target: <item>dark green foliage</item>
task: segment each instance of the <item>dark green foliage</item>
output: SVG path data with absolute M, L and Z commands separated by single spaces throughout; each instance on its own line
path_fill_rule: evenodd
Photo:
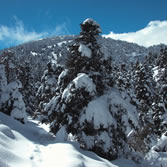
M 5 114 L 10 115 L 17 120 L 18 120 L 22 123 L 25 123 L 27 120 L 27 118 L 25 110 L 25 105 L 23 100 L 22 95 L 20 92 L 21 86 L 22 88 L 22 84 L 18 79 L 20 78 L 17 76 L 18 68 L 15 64 L 16 63 L 14 60 L 14 53 L 10 52 L 4 52 L 1 57 L 0 64 L 0 112 L 4 112 Z
M 167 47 L 164 48 L 163 49 L 162 47 L 161 52 L 156 61 L 156 64 L 161 68 L 167 67 Z
M 41 79 L 41 85 L 38 89 L 36 96 L 37 96 L 38 103 L 38 107 L 35 112 L 35 116 L 36 116 L 43 122 L 48 122 L 47 114 L 49 113 L 45 112 L 45 107 L 44 105 L 49 102 L 50 99 L 54 96 L 55 96 L 57 91 L 58 91 L 58 87 L 57 82 L 59 74 L 63 71 L 63 67 L 60 66 L 60 65 L 52 63 L 53 62 L 48 62 L 47 65 L 47 70 L 45 70 L 44 74 Z
M 81 24 L 81 30 L 82 30 L 80 34 L 86 37 L 87 36 L 89 35 L 94 36 L 100 34 L 98 33 L 102 33 L 101 32 L 100 26 L 93 20 L 91 19 L 87 19 L 82 23 Z

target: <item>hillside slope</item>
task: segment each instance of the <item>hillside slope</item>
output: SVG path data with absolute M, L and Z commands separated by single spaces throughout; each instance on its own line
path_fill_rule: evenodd
M 92 152 L 84 151 L 78 147 L 77 143 L 68 141 L 63 141 L 63 138 L 60 136 L 56 137 L 47 132 L 47 126 L 42 126 L 36 121 L 29 119 L 27 124 L 23 125 L 9 117 L 1 113 L 0 114 L 0 166 L 3 167 L 47 167 L 52 167 L 56 166 L 61 167 L 116 167 L 123 167 L 127 164 L 130 167 L 137 167 L 137 165 L 131 161 L 121 159 L 116 161 L 112 163 L 106 160 L 99 157 Z M 58 135 L 63 135 L 62 133 Z M 62 138 L 62 140 L 59 139 Z
M 69 46 L 72 45 L 73 41 L 78 37 L 76 36 L 58 36 L 56 37 L 48 38 L 30 42 L 14 47 L 0 51 L 0 55 L 1 54 L 5 51 L 9 51 L 13 52 L 15 57 L 15 61 L 18 61 L 18 65 L 20 63 L 26 64 L 24 63 L 27 63 L 35 77 L 39 80 L 42 75 L 48 61 L 51 59 L 56 62 L 60 64 L 64 64 L 65 60 L 69 54 L 68 49 Z M 107 55 L 112 57 L 114 63 L 120 64 L 121 63 L 129 63 L 138 61 L 136 60 L 143 61 L 144 57 L 148 55 L 149 52 L 158 53 L 159 53 L 161 47 L 160 45 L 147 48 L 140 46 L 136 44 L 130 43 L 124 41 L 114 40 L 110 38 L 103 38 L 103 37 L 99 40 L 99 44 L 101 45 L 103 51 Z

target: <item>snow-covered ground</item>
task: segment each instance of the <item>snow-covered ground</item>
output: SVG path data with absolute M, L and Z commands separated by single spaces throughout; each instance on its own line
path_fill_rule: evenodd
M 0 112 L 0 167 L 138 167 L 134 162 L 127 160 L 121 159 L 114 161 L 110 162 L 98 156 L 92 152 L 82 150 L 78 146 L 76 142 L 69 142 L 61 140 L 61 132 L 57 138 L 48 132 L 47 126 L 42 125 L 37 122 L 30 119 L 24 125 L 8 116 L 7 116 Z

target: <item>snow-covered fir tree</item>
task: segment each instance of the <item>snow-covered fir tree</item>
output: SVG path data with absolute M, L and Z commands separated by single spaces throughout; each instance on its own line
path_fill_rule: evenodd
M 94 151 L 98 154 L 109 159 L 114 159 L 120 155 L 128 152 L 128 146 L 124 143 L 127 143 L 127 136 L 130 131 L 138 126 L 138 117 L 135 108 L 130 104 L 129 99 L 127 101 L 128 105 L 123 105 L 124 99 L 118 90 L 112 87 L 114 82 L 113 81 L 111 57 L 107 57 L 101 48 L 100 43 L 101 37 L 98 35 L 101 31 L 100 27 L 93 19 L 86 19 L 81 25 L 81 33 L 75 41 L 70 47 L 69 54 L 65 67 L 58 77 L 57 86 L 57 90 L 49 101 L 42 104 L 43 113 L 46 113 L 45 118 L 50 124 L 51 131 L 56 134 L 63 130 L 70 136 L 72 135 L 80 144 L 82 148 Z M 115 99 L 116 96 L 120 99 Z
M 27 120 L 26 110 L 22 95 L 19 90 L 22 86 L 21 82 L 18 80 L 17 79 L 16 72 L 17 68 L 14 63 L 13 56 L 14 55 L 10 52 L 6 52 L 1 56 L 0 69 L 0 111 L 5 113 L 6 114 L 10 115 L 14 118 L 22 122 L 23 123 L 25 123 Z
M 42 122 L 48 122 L 47 116 L 48 112 L 47 114 L 44 109 L 46 103 L 48 103 L 51 98 L 56 95 L 58 84 L 57 86 L 58 77 L 62 71 L 63 69 L 64 68 L 60 65 L 55 63 L 56 62 L 49 61 L 47 64 L 47 70 L 45 70 L 43 75 L 41 79 L 41 84 L 38 89 L 36 95 L 37 99 L 36 99 L 38 102 L 38 106 L 35 112 L 35 117 L 36 117 Z
M 157 65 L 153 68 L 154 72 L 154 78 L 156 82 L 156 85 L 157 95 L 154 99 L 154 101 L 152 107 L 153 117 L 154 123 L 156 126 L 157 131 L 156 132 L 161 136 L 167 129 L 167 121 L 166 117 L 167 113 L 167 48 L 162 48 L 161 51 L 160 55 L 157 58 L 155 62 L 155 65 Z
M 36 93 L 36 89 L 34 79 L 31 72 L 30 67 L 27 62 L 22 63 L 24 64 L 19 63 L 21 64 L 17 65 L 17 78 L 21 81 L 22 85 L 22 88 L 20 90 L 23 96 L 23 99 L 25 103 L 26 107 L 26 112 L 30 114 L 31 115 L 35 114 L 34 113 L 35 108 L 36 110 L 36 99 L 35 95 Z

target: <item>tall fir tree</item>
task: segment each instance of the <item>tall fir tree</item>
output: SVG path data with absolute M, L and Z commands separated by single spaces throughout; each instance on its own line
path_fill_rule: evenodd
M 0 61 L 0 111 L 6 113 L 4 114 L 10 115 L 14 118 L 18 120 L 23 123 L 24 123 L 27 121 L 27 117 L 25 104 L 23 100 L 22 94 L 20 92 L 21 86 L 22 88 L 22 83 L 18 80 L 17 75 L 17 66 L 15 65 L 13 53 L 11 52 L 4 52 L 0 58 L 1 58 Z
M 121 133 L 116 134 L 112 143 L 111 137 L 114 131 L 114 126 L 112 121 L 112 117 L 110 113 L 109 104 L 104 104 L 107 108 L 105 112 L 99 103 L 97 101 L 104 103 L 104 99 L 102 98 L 107 98 L 107 96 L 103 96 L 104 92 L 108 87 L 105 85 L 111 85 L 111 72 L 112 74 L 111 58 L 109 57 L 106 59 L 104 54 L 101 50 L 99 42 L 100 38 L 99 34 L 101 31 L 100 27 L 94 20 L 90 19 L 86 19 L 81 25 L 81 32 L 79 36 L 75 39 L 74 44 L 70 46 L 69 55 L 65 64 L 65 68 L 58 77 L 57 86 L 57 91 L 53 97 L 48 101 L 50 102 L 44 104 L 43 107 L 44 112 L 47 113 L 47 119 L 50 124 L 50 128 L 53 133 L 56 134 L 65 129 L 67 134 L 72 134 L 79 143 L 82 148 L 95 151 L 98 154 L 109 159 L 114 159 L 117 155 L 118 145 L 114 147 L 114 143 L 116 143 L 117 138 L 122 132 L 122 127 L 119 128 Z M 104 119 L 107 119 L 107 122 L 103 121 L 98 121 L 99 115 L 103 115 Z M 100 106 L 96 114 L 96 108 L 92 109 L 96 104 Z M 124 111 L 124 109 L 120 109 L 120 111 Z

